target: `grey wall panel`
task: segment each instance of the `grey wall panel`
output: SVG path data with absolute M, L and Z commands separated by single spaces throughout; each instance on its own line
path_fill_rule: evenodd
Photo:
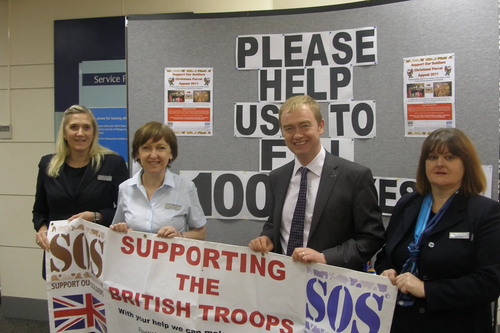
M 205 138 L 195 137 L 179 137 L 179 156 L 173 166 L 173 171 L 192 170 L 258 171 L 259 139 L 234 138 L 233 106 L 235 102 L 257 102 L 257 71 L 235 71 L 235 40 L 238 35 L 315 32 L 377 26 L 378 42 L 378 64 L 373 66 L 354 67 L 354 100 L 375 100 L 377 104 L 377 138 L 355 141 L 355 161 L 371 168 L 375 176 L 414 178 L 422 138 L 404 138 L 403 103 L 403 58 L 424 55 L 455 53 L 456 81 L 456 126 L 467 133 L 477 147 L 482 164 L 494 166 L 493 195 L 497 199 L 496 186 L 498 178 L 499 136 L 499 91 L 498 4 L 496 0 L 471 1 L 467 0 L 414 0 L 362 8 L 284 15 L 210 17 L 206 15 L 188 15 L 182 19 L 143 16 L 129 19 L 127 33 L 129 135 L 131 140 L 136 129 L 149 120 L 163 121 L 164 96 L 163 69 L 167 67 L 214 67 L 214 136 Z M 224 222 L 214 220 L 209 222 L 208 239 L 215 240 L 215 233 L 227 233 L 226 242 L 243 245 L 259 233 L 261 223 L 238 222 L 238 234 Z M 327 121 L 327 104 L 322 104 L 323 115 Z

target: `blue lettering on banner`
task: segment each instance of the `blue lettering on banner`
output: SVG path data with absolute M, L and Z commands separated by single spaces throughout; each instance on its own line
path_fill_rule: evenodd
M 126 85 L 126 73 L 124 72 L 122 73 L 110 73 L 82 74 L 82 86 L 93 86 L 114 85 Z
M 385 296 L 370 292 L 363 293 L 354 298 L 348 287 L 339 284 L 330 290 L 328 287 L 328 281 L 322 281 L 317 278 L 312 278 L 307 282 L 306 291 L 307 300 L 306 309 L 306 328 L 314 323 L 327 323 L 334 332 L 358 333 L 360 326 L 367 326 L 370 333 L 379 331 L 381 324 L 380 313 L 382 309 Z

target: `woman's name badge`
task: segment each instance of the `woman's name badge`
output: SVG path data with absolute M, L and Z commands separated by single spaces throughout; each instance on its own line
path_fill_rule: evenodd
M 166 209 L 179 210 L 183 207 L 182 206 L 177 204 L 167 203 L 166 202 L 165 207 Z
M 101 181 L 112 181 L 112 176 L 110 175 L 98 175 L 97 179 Z
M 470 233 L 468 232 L 450 232 L 449 235 L 449 239 L 469 239 L 470 237 Z

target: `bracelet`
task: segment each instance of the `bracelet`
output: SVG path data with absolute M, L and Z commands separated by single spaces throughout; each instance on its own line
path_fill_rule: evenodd
M 182 232 L 180 233 L 182 238 L 186 238 L 184 236 L 184 233 Z
M 99 214 L 98 212 L 94 212 L 94 218 L 93 223 L 98 223 L 99 221 Z

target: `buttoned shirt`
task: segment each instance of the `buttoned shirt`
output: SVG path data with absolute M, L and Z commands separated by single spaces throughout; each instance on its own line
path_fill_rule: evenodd
M 306 166 L 309 170 L 307 174 L 307 184 L 306 205 L 304 227 L 303 247 L 307 247 L 307 243 L 311 226 L 313 212 L 321 177 L 321 173 L 323 168 L 325 157 L 325 150 L 322 148 L 316 157 Z M 281 235 L 281 243 L 284 255 L 286 253 L 293 215 L 297 201 L 300 187 L 301 173 L 299 170 L 302 166 L 296 157 L 293 171 L 285 199 L 282 214 L 282 220 L 280 233 Z
M 202 227 L 207 223 L 198 197 L 197 190 L 193 182 L 176 174 L 173 173 L 167 169 L 165 175 L 163 184 L 157 189 L 149 200 L 141 179 L 142 173 L 142 168 L 130 179 L 122 183 L 119 187 L 119 194 L 117 207 L 115 216 L 113 220 L 113 224 L 122 222 L 126 222 L 128 227 L 135 231 L 139 231 L 153 233 L 157 233 L 161 227 L 168 226 L 173 226 L 178 232 L 182 232 Z

